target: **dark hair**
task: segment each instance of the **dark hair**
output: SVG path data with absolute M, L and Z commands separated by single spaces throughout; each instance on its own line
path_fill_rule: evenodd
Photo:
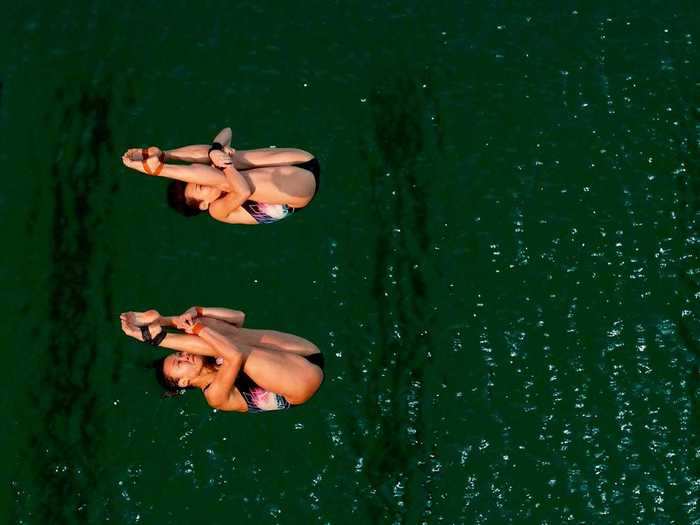
M 185 193 L 186 183 L 181 181 L 173 180 L 175 181 L 170 182 L 167 189 L 167 200 L 170 207 L 179 213 L 186 217 L 192 217 L 201 213 L 202 211 L 198 206 L 198 202 L 193 200 L 186 200 Z
M 164 365 L 165 357 L 152 361 L 151 367 L 154 369 L 156 381 L 164 389 L 163 396 L 168 397 L 175 396 L 181 394 L 184 389 L 178 386 L 177 382 L 164 374 Z

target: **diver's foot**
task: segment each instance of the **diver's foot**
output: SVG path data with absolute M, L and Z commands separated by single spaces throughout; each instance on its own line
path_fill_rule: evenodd
M 152 341 L 157 335 L 163 332 L 163 328 L 157 323 L 152 323 L 148 325 L 143 325 L 148 327 L 147 330 L 148 335 L 143 331 L 145 330 L 143 326 L 140 327 L 130 323 L 124 319 L 120 321 L 122 330 L 125 334 L 142 342 L 149 342 L 150 344 L 154 344 Z
M 212 141 L 214 143 L 218 143 L 225 147 L 229 147 L 231 143 L 232 137 L 232 131 L 230 127 L 226 127 L 220 131 Z
M 159 312 L 155 310 L 148 310 L 144 312 L 127 312 L 120 314 L 120 319 L 131 325 L 138 327 L 145 326 L 155 322 L 160 318 Z
M 160 156 L 162 154 L 162 150 L 156 146 L 151 146 L 146 148 L 130 148 L 124 153 L 123 157 L 127 157 L 131 160 L 141 161 L 145 158 L 156 157 Z
M 165 156 L 161 149 L 155 146 L 144 148 L 133 148 L 129 149 L 123 154 L 122 159 L 123 164 L 127 167 L 150 175 L 159 175 L 165 161 Z

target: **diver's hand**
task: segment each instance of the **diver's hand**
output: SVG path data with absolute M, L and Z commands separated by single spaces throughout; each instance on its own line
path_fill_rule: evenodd
M 182 324 L 183 327 L 181 329 L 185 331 L 188 334 L 198 335 L 195 331 L 195 327 L 199 327 L 201 330 L 202 326 L 201 323 L 199 323 L 195 321 L 187 321 Z M 198 329 L 197 332 L 199 331 Z
M 209 153 L 210 160 L 215 167 L 222 169 L 229 166 L 233 166 L 233 161 L 230 155 L 224 151 L 218 150 L 214 150 Z
M 184 317 L 186 316 L 192 319 L 203 316 L 202 315 L 202 311 L 201 307 L 196 306 L 192 306 L 183 313 L 180 317 Z
M 196 313 L 193 316 L 189 311 L 177 317 L 173 320 L 176 327 L 181 330 L 185 331 L 186 333 L 190 333 L 191 328 L 194 326 L 196 318 L 197 318 Z
M 197 318 L 201 316 L 201 308 L 196 306 L 192 306 L 182 314 L 174 319 L 175 326 L 182 330 L 186 330 L 190 326 L 194 325 Z

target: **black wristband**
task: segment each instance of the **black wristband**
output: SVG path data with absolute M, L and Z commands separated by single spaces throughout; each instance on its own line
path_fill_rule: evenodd
M 208 151 L 208 153 L 210 153 L 215 150 L 223 151 L 223 145 L 217 142 L 213 142 L 210 147 Z
M 144 342 L 153 346 L 159 346 L 162 342 L 165 337 L 166 337 L 167 333 L 165 329 L 161 329 L 161 331 L 154 337 L 152 337 L 148 326 L 141 326 L 140 328 L 143 338 L 143 342 Z
M 151 344 L 152 340 L 152 338 L 149 330 L 147 325 L 145 325 L 140 327 L 141 333 L 142 333 L 143 341 L 144 342 Z
M 160 333 L 155 336 L 155 337 L 148 343 L 154 346 L 159 346 L 167 335 L 166 329 L 162 329 Z

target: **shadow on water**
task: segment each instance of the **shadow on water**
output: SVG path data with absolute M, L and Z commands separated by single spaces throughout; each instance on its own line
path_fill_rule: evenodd
M 116 183 L 110 182 L 109 171 L 103 159 L 114 156 L 109 121 L 112 104 L 108 82 L 56 91 L 51 119 L 55 126 L 53 150 L 55 155 L 50 167 L 51 240 L 50 253 L 48 336 L 47 348 L 40 350 L 37 388 L 31 392 L 35 423 L 27 448 L 14 511 L 16 523 L 30 515 L 35 523 L 88 523 L 104 512 L 106 502 L 97 500 L 100 486 L 98 467 L 99 438 L 106 428 L 103 416 L 98 413 L 100 392 L 95 387 L 95 364 L 98 350 L 100 326 L 111 317 L 110 268 L 105 256 L 104 219 L 109 214 Z
M 683 229 L 681 233 L 684 244 L 684 251 L 679 275 L 682 282 L 680 287 L 685 298 L 684 310 L 689 310 L 691 315 L 682 314 L 677 323 L 679 336 L 688 350 L 694 357 L 688 381 L 689 393 L 692 410 L 690 446 L 693 473 L 696 480 L 700 474 L 700 459 L 695 453 L 700 447 L 700 321 L 700 311 L 695 307 L 700 288 L 700 231 L 698 220 L 700 216 L 700 93 L 696 89 L 695 97 L 689 109 L 689 117 L 685 119 L 687 155 L 683 157 L 684 170 L 677 171 L 676 182 L 677 186 L 679 223 Z
M 418 78 L 401 74 L 376 86 L 369 99 L 375 142 L 366 146 L 363 154 L 367 162 L 370 176 L 372 224 L 375 230 L 372 291 L 377 310 L 373 330 L 377 343 L 366 375 L 357 367 L 352 371 L 358 384 L 365 384 L 363 415 L 365 431 L 352 434 L 352 444 L 364 464 L 370 492 L 359 497 L 373 523 L 416 523 L 430 514 L 431 453 L 428 423 L 430 355 L 432 351 L 431 328 L 432 309 L 428 292 L 430 264 L 429 255 L 429 172 L 420 168 L 425 160 L 435 161 L 435 150 L 440 148 L 440 137 L 430 131 L 430 115 L 435 113 L 435 103 Z

